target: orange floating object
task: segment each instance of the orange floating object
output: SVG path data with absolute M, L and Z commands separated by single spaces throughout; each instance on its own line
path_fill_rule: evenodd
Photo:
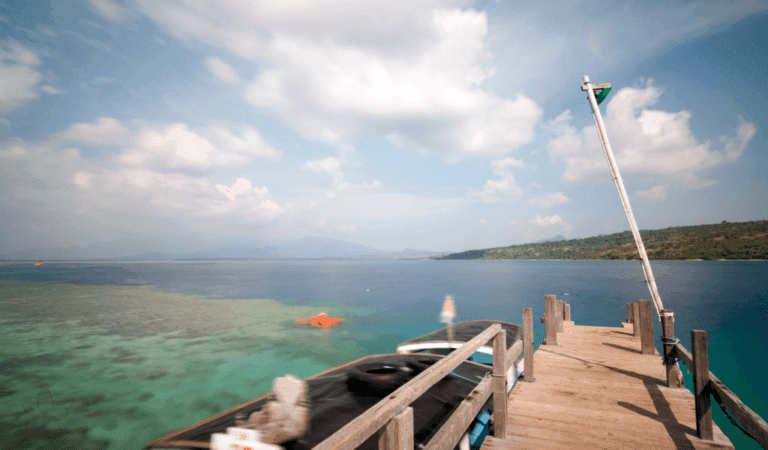
M 336 325 L 344 321 L 344 319 L 338 318 L 329 318 L 326 313 L 321 313 L 314 317 L 306 319 L 296 319 L 294 322 L 295 325 L 311 325 L 317 327 L 328 327 Z

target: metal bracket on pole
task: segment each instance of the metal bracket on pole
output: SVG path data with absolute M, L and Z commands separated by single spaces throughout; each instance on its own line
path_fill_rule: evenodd
M 580 88 L 584 91 L 587 91 L 590 104 L 597 127 L 600 138 L 623 206 L 635 240 L 639 255 L 642 261 L 642 266 L 648 288 L 658 313 L 664 310 L 663 306 L 641 236 L 632 212 L 628 197 L 620 174 L 606 133 L 605 128 L 595 95 L 594 89 L 602 89 L 609 88 L 611 84 L 590 84 L 589 77 L 585 75 L 583 78 L 585 84 Z

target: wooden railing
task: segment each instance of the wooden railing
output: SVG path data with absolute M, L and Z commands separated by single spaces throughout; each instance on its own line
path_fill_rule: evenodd
M 667 375 L 667 386 L 673 388 L 685 388 L 682 374 L 677 364 L 671 363 L 676 359 L 682 361 L 693 374 L 697 433 L 697 437 L 704 440 L 713 440 L 713 424 L 711 414 L 710 394 L 717 403 L 739 422 L 743 427 L 764 449 L 768 450 L 768 423 L 747 406 L 709 370 L 707 332 L 699 330 L 691 330 L 692 354 L 674 338 L 674 316 L 671 310 L 662 310 L 660 315 L 662 328 L 662 342 Z M 641 338 L 642 354 L 653 354 L 655 350 L 653 331 L 651 301 L 641 300 L 636 304 L 627 304 L 627 322 L 633 323 L 634 335 Z
M 412 450 L 414 446 L 413 410 L 410 404 L 450 373 L 487 342 L 493 339 L 493 375 L 483 379 L 459 405 L 440 429 L 429 441 L 426 450 L 439 450 L 455 447 L 492 393 L 494 406 L 493 415 L 495 436 L 503 438 L 506 434 L 507 418 L 507 396 L 506 373 L 524 351 L 526 380 L 531 381 L 533 376 L 532 312 L 528 308 L 524 312 L 524 341 L 518 341 L 506 351 L 506 331 L 498 324 L 494 324 L 473 339 L 452 352 L 395 391 L 316 446 L 313 450 L 353 450 L 378 432 L 379 450 Z M 530 359 L 530 378 L 528 378 L 528 359 Z

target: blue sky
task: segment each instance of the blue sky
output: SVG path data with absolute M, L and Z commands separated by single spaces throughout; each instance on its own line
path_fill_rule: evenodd
M 308 236 L 336 238 L 386 250 L 456 251 L 531 242 L 559 235 L 576 238 L 628 230 L 581 84 L 583 75 L 615 87 L 600 109 L 641 229 L 768 218 L 766 150 L 768 41 L 767 2 L 612 2 L 597 8 L 590 2 L 322 1 L 253 2 L 244 0 L 6 1 L 0 4 L 0 257 L 15 257 L 37 248 L 96 246 L 115 254 L 134 254 L 152 250 L 191 252 L 233 243 L 247 245 L 258 240 L 286 241 Z

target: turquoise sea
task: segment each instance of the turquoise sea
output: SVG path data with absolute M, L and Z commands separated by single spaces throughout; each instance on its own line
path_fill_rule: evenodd
M 398 343 L 439 328 L 438 316 L 445 294 L 454 296 L 459 320 L 497 319 L 520 323 L 523 308 L 533 307 L 537 343 L 543 339 L 543 328 L 537 319 L 543 314 L 544 294 L 554 294 L 571 304 L 573 321 L 586 325 L 619 326 L 626 316 L 626 304 L 649 296 L 637 261 L 374 261 L 298 260 L 288 261 L 143 262 L 69 262 L 34 264 L 4 263 L 0 269 L 0 449 L 137 449 L 167 432 L 182 428 L 270 391 L 273 378 L 289 373 L 303 378 L 369 354 L 392 353 Z M 676 333 L 689 349 L 691 328 L 709 332 L 710 369 L 748 405 L 763 417 L 768 417 L 768 388 L 765 381 L 768 361 L 768 262 L 656 261 L 652 263 L 665 308 L 674 310 Z M 340 327 L 324 330 L 292 326 L 293 319 L 323 312 L 347 319 Z M 738 448 L 760 448 L 735 427 L 713 402 L 714 419 Z

